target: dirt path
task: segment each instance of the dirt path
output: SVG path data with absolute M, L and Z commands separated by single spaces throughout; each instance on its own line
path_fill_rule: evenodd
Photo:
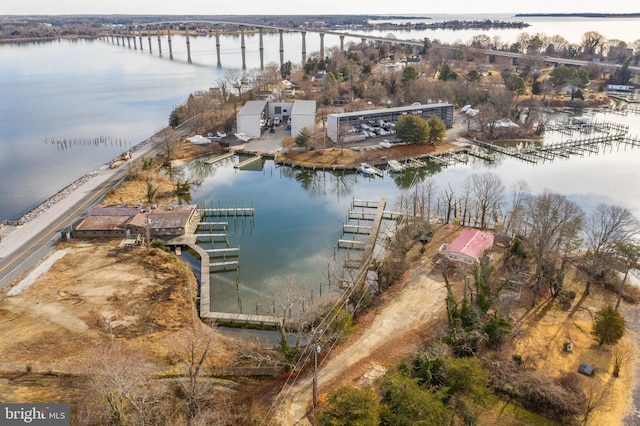
M 319 394 L 328 384 L 333 386 L 359 379 L 371 372 L 386 372 L 384 367 L 413 352 L 418 341 L 416 335 L 424 332 L 426 322 L 436 317 L 443 309 L 446 290 L 443 282 L 439 282 L 429 277 L 433 265 L 427 256 L 423 256 L 416 266 L 409 271 L 399 284 L 381 298 L 382 306 L 372 313 L 368 326 L 348 344 L 339 349 L 339 353 L 329 353 L 319 360 L 319 373 L 318 380 Z M 312 398 L 312 377 L 304 377 L 282 391 L 282 401 L 275 417 L 280 424 L 292 425 L 299 424 L 311 424 L 307 417 Z

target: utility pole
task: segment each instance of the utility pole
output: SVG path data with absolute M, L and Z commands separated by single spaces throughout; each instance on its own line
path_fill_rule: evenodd
M 313 409 L 315 409 L 317 405 L 317 357 L 321 350 L 321 348 L 318 344 L 314 350 L 314 366 L 313 387 Z

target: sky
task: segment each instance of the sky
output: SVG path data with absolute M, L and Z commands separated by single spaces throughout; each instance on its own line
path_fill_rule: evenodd
M 217 0 L 18 0 L 0 0 L 0 15 L 48 15 L 71 14 L 149 14 L 192 15 L 254 15 L 259 14 L 282 15 L 347 14 L 388 15 L 416 14 L 427 16 L 431 14 L 490 13 L 639 13 L 640 9 L 633 0 L 590 0 L 574 1 L 540 0 L 520 2 L 500 0 L 458 0 L 454 2 L 413 0 L 397 3 L 387 0 L 318 0 L 291 0 L 280 2 L 260 0 L 223 1 Z

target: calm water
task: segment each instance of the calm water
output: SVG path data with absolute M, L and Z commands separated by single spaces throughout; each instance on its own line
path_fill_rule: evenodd
M 163 37 L 163 57 L 159 55 L 156 38 L 152 38 L 152 53 L 144 39 L 144 50 L 134 50 L 103 41 L 60 41 L 31 44 L 0 44 L 0 219 L 16 218 L 84 174 L 96 168 L 165 126 L 171 109 L 186 98 L 189 92 L 213 87 L 227 69 L 241 67 L 240 41 L 238 36 L 222 36 L 222 69 L 216 68 L 215 41 L 210 37 L 191 37 L 193 65 L 187 63 L 185 38 L 173 36 L 174 60 L 169 60 L 167 42 Z M 241 297 L 245 313 L 255 311 L 255 303 L 265 291 L 265 283 L 286 274 L 296 275 L 298 283 L 318 295 L 352 198 L 377 199 L 383 195 L 391 207 L 397 206 L 403 190 L 392 178 L 365 179 L 357 175 L 337 176 L 327 173 L 300 173 L 266 162 L 262 171 L 236 171 L 230 162 L 211 166 L 196 161 L 188 165 L 188 172 L 204 179 L 193 195 L 193 201 L 253 202 L 256 209 L 255 221 L 231 228 L 231 246 L 240 246 L 242 255 L 240 279 Z M 490 170 L 498 174 L 508 187 L 520 178 L 526 180 L 534 191 L 549 189 L 568 195 L 587 209 L 601 201 L 625 205 L 640 217 L 640 189 L 638 185 L 640 150 L 628 150 L 533 165 L 509 158 L 489 166 L 480 161 L 448 168 L 434 175 L 439 186 L 458 188 L 469 173 Z M 562 33 L 570 41 L 578 42 L 583 32 L 594 27 L 609 38 L 617 38 L 631 42 L 637 37 L 634 28 L 638 21 L 566 20 L 538 20 L 526 32 Z M 216 309 L 238 310 L 234 275 L 216 275 L 213 298 Z M 301 61 L 301 38 L 299 34 L 285 35 L 285 60 Z M 265 62 L 279 62 L 279 40 L 277 34 L 264 34 Z M 247 35 L 247 68 L 259 67 L 258 35 Z M 640 117 L 603 116 L 598 119 L 622 122 L 631 127 L 631 134 L 640 135 Z M 441 36 L 427 36 L 447 41 L 470 39 L 476 32 L 468 34 L 453 31 Z M 319 37 L 308 32 L 306 41 L 308 54 L 319 49 Z M 397 38 L 420 38 L 425 35 L 414 33 L 396 33 Z M 326 48 L 339 43 L 338 38 L 326 35 Z M 506 31 L 515 38 L 521 30 L 499 30 L 491 35 Z M 51 144 L 51 138 L 67 140 L 67 145 Z M 103 136 L 102 143 L 93 142 Z

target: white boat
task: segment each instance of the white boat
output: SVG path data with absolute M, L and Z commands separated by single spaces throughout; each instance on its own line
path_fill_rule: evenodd
M 404 167 L 399 161 L 391 159 L 392 160 L 388 160 L 388 168 L 393 172 L 402 172 L 404 169 Z
M 375 176 L 373 175 L 383 176 L 383 171 L 366 163 L 361 163 L 358 169 L 364 174 L 368 175 L 369 176 Z
M 234 133 L 234 136 L 239 140 L 245 142 L 247 142 L 251 140 L 251 137 L 243 133 Z
M 375 169 L 370 165 L 366 163 L 361 163 L 359 167 L 360 172 L 361 172 L 364 174 L 369 175 L 371 176 L 376 174 L 375 171 Z
M 210 142 L 212 141 L 207 138 L 200 135 L 194 135 L 196 136 L 189 137 L 187 140 L 194 144 L 205 144 L 212 143 Z

